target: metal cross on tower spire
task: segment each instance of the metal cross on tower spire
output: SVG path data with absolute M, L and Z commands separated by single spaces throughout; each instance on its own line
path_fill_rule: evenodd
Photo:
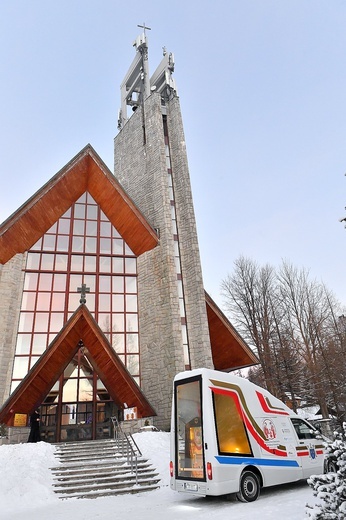
M 138 25 L 136 26 L 144 29 L 144 35 L 146 30 L 151 30 L 151 28 L 146 26 L 145 22 L 143 22 L 143 25 Z

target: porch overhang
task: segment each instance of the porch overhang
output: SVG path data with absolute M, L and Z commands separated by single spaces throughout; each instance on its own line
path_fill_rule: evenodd
M 77 352 L 81 341 L 88 352 L 87 357 L 115 403 L 121 409 L 125 403 L 132 407 L 137 407 L 138 417 L 156 416 L 155 412 L 141 390 L 111 346 L 86 306 L 80 305 L 48 348 L 42 355 L 26 376 L 10 396 L 0 410 L 0 422 L 12 427 L 14 420 L 15 414 L 29 414 L 42 403 L 46 396 Z

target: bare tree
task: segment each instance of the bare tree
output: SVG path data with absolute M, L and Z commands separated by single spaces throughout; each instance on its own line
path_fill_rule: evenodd
M 346 365 L 346 318 L 339 318 L 340 308 L 334 297 L 321 282 L 311 281 L 307 270 L 296 268 L 284 261 L 278 272 L 270 266 L 259 267 L 255 262 L 242 256 L 235 261 L 233 274 L 228 276 L 221 284 L 226 310 L 247 341 L 256 349 L 261 365 L 250 370 L 249 377 L 259 384 L 265 384 L 268 390 L 283 400 L 288 392 L 294 409 L 297 407 L 299 396 L 314 404 L 318 403 L 323 417 L 328 419 L 330 408 L 335 409 L 338 416 L 342 418 L 346 404 L 346 389 L 343 381 Z
M 259 358 L 268 390 L 274 394 L 278 394 L 278 379 L 273 368 L 275 364 L 275 345 L 273 341 L 275 334 L 275 321 L 274 314 L 275 310 L 274 280 L 274 269 L 268 265 L 260 269 L 256 263 L 241 256 L 235 263 L 235 272 L 224 280 L 221 285 L 221 292 L 225 299 L 226 310 L 232 315 L 239 329 L 249 343 L 255 347 Z
M 309 279 L 307 271 L 303 269 L 299 270 L 284 262 L 279 273 L 280 289 L 290 322 L 290 328 L 292 336 L 292 341 L 297 345 L 297 355 L 303 358 L 309 385 L 312 391 L 311 400 L 318 402 L 323 419 L 329 419 L 329 414 L 326 390 L 328 383 L 328 363 L 326 358 L 325 345 L 326 340 L 325 335 L 327 323 L 330 317 L 330 307 L 325 297 L 325 289 L 323 285 Z

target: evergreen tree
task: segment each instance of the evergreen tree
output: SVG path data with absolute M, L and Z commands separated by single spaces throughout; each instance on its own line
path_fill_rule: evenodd
M 321 475 L 313 475 L 308 479 L 308 483 L 313 490 L 314 496 L 318 498 L 318 502 L 315 506 L 307 505 L 307 516 L 313 520 L 346 520 L 346 422 L 343 425 L 343 432 L 335 433 L 335 440 L 326 445 L 326 464 L 328 473 Z

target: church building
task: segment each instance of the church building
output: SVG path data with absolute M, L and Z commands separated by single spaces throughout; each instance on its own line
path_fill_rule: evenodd
M 204 289 L 181 112 L 174 77 L 174 56 L 164 50 L 163 58 L 153 75 L 149 74 L 147 35 L 145 31 L 135 41 L 135 56 L 121 86 L 121 106 L 118 119 L 118 133 L 114 141 L 114 175 L 89 144 L 0 226 L 0 423 L 8 426 L 10 438 L 27 432 L 28 417 L 35 409 L 40 408 L 42 440 L 49 442 L 106 438 L 112 436 L 112 417 L 133 425 L 144 424 L 145 419 L 161 429 L 170 429 L 172 378 L 180 371 L 201 367 L 229 371 L 257 364 L 257 358 Z

